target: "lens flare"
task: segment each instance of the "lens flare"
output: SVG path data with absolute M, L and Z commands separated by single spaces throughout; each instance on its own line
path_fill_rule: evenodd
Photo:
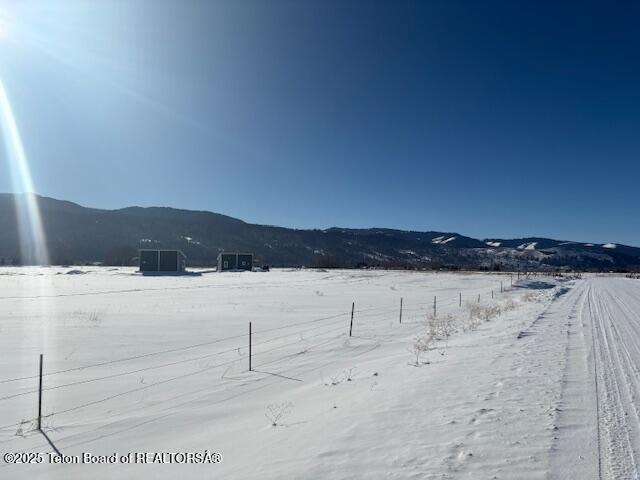
M 5 39 L 9 37 L 9 22 L 7 16 L 8 15 L 4 12 L 0 11 L 0 40 Z
M 46 245 L 42 219 L 27 158 L 15 118 L 4 84 L 0 81 L 0 113 L 1 125 L 15 192 L 20 192 L 23 194 L 16 196 L 16 213 L 18 221 L 18 227 L 22 260 L 22 264 L 41 265 L 49 265 L 49 257 Z

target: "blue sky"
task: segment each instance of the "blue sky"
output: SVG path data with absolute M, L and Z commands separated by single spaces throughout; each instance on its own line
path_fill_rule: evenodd
M 38 193 L 100 208 L 157 205 L 216 211 L 252 222 L 294 227 L 365 226 L 451 231 L 482 238 L 532 236 L 639 245 L 640 111 L 640 4 L 631 2 L 461 1 L 382 2 L 360 1 L 64 0 L 53 2 L 0 0 L 0 77 L 8 92 Z M 0 149 L 0 191 L 16 191 L 9 174 L 8 155 Z

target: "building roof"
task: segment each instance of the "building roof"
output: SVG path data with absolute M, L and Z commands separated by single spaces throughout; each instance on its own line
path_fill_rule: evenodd
M 139 249 L 139 252 L 150 251 L 159 252 L 166 251 L 177 252 L 184 256 L 186 256 L 181 250 L 177 249 Z

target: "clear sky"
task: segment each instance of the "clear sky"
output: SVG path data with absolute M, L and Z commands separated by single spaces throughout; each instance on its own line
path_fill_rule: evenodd
M 38 193 L 99 208 L 155 205 L 216 211 L 252 222 L 295 227 L 388 227 L 405 229 L 454 231 L 476 237 L 547 236 L 560 239 L 640 245 L 640 2 L 426 0 L 422 1 L 126 0 L 0 0 L 0 76 L 10 99 Z M 14 191 L 5 150 L 0 148 L 0 192 Z

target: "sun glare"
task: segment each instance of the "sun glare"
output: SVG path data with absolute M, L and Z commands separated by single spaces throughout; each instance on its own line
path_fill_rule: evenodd
M 8 22 L 6 18 L 6 15 L 1 12 L 0 13 L 0 39 L 4 39 L 8 38 L 9 35 L 9 31 Z
M 18 224 L 23 261 L 29 264 L 46 265 L 49 261 L 41 215 L 37 199 L 34 193 L 35 190 L 30 168 L 14 114 L 4 85 L 0 79 L 0 126 L 6 148 L 15 191 L 24 193 L 22 199 L 16 201 L 16 211 L 18 218 Z

